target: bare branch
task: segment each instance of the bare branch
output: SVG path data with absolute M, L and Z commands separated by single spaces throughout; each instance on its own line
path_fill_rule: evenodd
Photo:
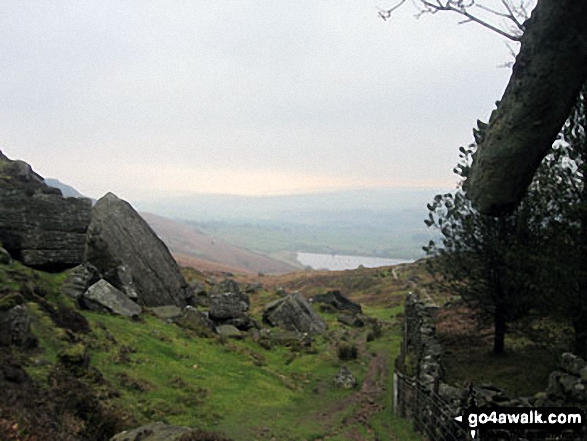
M 384 21 L 391 18 L 392 13 L 404 4 L 406 0 L 400 0 L 396 5 L 389 9 L 385 10 L 381 9 L 379 12 L 379 15 Z
M 451 11 L 467 18 L 458 24 L 474 22 L 512 41 L 519 42 L 521 35 L 525 30 L 522 20 L 528 16 L 526 7 L 530 0 L 521 0 L 518 7 L 514 6 L 510 0 L 500 0 L 505 11 L 492 8 L 478 3 L 474 0 L 412 0 L 415 6 L 418 10 L 416 17 L 418 18 L 427 13 L 434 14 L 440 11 Z M 473 12 L 473 8 L 487 12 L 495 16 L 506 20 L 514 25 L 514 29 L 506 30 L 507 26 L 501 26 L 493 24 Z M 404 4 L 406 0 L 402 0 L 390 9 L 380 11 L 379 15 L 385 20 L 389 19 L 394 11 Z

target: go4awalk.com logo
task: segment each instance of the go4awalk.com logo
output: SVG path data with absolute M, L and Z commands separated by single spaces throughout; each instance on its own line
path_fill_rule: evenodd
M 488 430 L 503 430 L 515 432 L 526 430 L 537 430 L 548 433 L 557 434 L 580 434 L 585 430 L 587 421 L 582 410 L 575 408 L 500 408 L 492 409 L 471 407 L 465 411 L 463 415 L 458 416 L 454 419 L 470 431 L 471 439 L 480 439 L 480 434 Z

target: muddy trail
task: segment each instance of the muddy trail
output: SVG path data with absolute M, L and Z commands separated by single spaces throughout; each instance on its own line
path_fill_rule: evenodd
M 389 357 L 382 353 L 367 353 L 363 339 L 358 339 L 356 343 L 359 351 L 362 355 L 370 357 L 368 368 L 362 384 L 350 397 L 340 401 L 325 409 L 317 418 L 324 423 L 328 434 L 316 441 L 327 441 L 335 437 L 343 435 L 350 441 L 376 441 L 377 438 L 370 424 L 371 417 L 375 414 L 384 410 L 382 403 L 387 393 L 386 379 L 389 374 Z M 344 410 L 349 409 L 349 414 L 340 421 L 338 417 Z

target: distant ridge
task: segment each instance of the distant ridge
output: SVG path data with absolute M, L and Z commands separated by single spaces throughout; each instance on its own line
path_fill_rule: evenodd
M 200 232 L 191 226 L 150 213 L 140 212 L 141 216 L 145 219 L 161 239 L 165 242 L 180 264 L 197 268 L 199 264 L 208 265 L 218 270 L 227 270 L 231 272 L 277 274 L 282 274 L 302 269 L 291 264 L 260 254 L 256 253 L 234 246 L 214 237 Z
M 73 187 L 63 183 L 56 179 L 46 178 L 45 182 L 48 186 L 60 189 L 64 197 L 73 197 L 77 198 L 86 197 L 74 188 Z

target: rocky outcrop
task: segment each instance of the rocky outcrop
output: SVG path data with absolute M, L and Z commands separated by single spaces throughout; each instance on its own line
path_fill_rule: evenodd
M 165 244 L 160 240 L 149 226 L 129 204 L 109 192 L 95 204 L 92 214 L 92 220 L 88 229 L 85 251 L 85 260 L 95 266 L 103 278 L 115 287 L 122 291 L 130 298 L 134 298 L 141 306 L 155 306 L 174 305 L 182 307 L 186 305 L 186 299 L 191 297 L 191 292 L 176 263 Z
M 245 331 L 252 328 L 258 328 L 257 322 L 251 318 L 247 312 L 250 306 L 250 302 L 248 294 L 240 291 L 238 284 L 229 278 L 219 283 L 214 285 L 209 296 L 210 309 L 208 317 L 218 325 L 232 325 L 239 329 Z
M 142 308 L 130 299 L 123 293 L 105 280 L 101 279 L 86 290 L 81 297 L 81 301 L 82 305 L 91 310 L 106 312 L 129 317 L 136 317 L 141 313 Z
M 280 327 L 287 330 L 303 333 L 320 333 L 326 330 L 327 326 L 320 316 L 314 311 L 309 303 L 300 293 L 294 292 L 265 306 L 263 316 L 263 321 L 273 326 Z
M 337 290 L 333 290 L 323 294 L 319 294 L 309 299 L 310 303 L 319 303 L 326 306 L 325 309 L 331 312 L 338 311 L 349 311 L 356 314 L 358 313 L 362 313 L 362 309 L 360 305 L 350 300 L 341 294 L 341 292 Z
M 91 218 L 91 201 L 87 199 L 63 198 L 60 190 L 47 186 L 42 177 L 35 173 L 29 165 L 22 161 L 12 161 L 0 152 L 0 242 L 12 257 L 31 267 L 48 270 L 60 270 L 78 265 L 82 262 L 86 237 L 85 236 Z

